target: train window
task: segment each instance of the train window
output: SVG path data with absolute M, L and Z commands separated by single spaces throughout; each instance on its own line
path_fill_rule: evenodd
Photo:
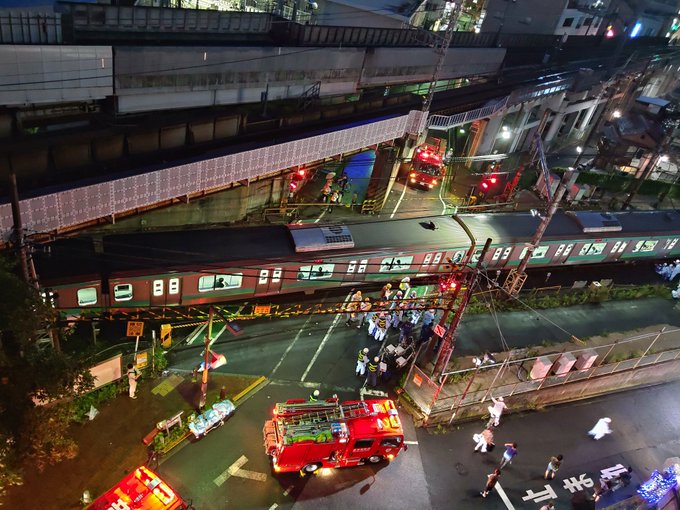
M 599 255 L 603 253 L 606 247 L 607 243 L 588 243 L 584 244 L 579 253 L 579 256 L 588 256 Z
M 478 250 L 475 250 L 471 258 L 471 262 L 473 263 L 477 263 L 478 262 L 482 251 L 481 249 L 476 249 Z
M 241 287 L 243 276 L 241 272 L 236 274 L 224 275 L 211 275 L 203 276 L 199 278 L 198 288 L 199 292 L 206 292 L 210 291 L 237 288 Z
M 610 253 L 617 253 L 618 250 L 621 244 L 621 241 L 616 241 Z
M 347 270 L 347 274 L 350 274 L 355 272 L 357 261 L 349 261 Z
M 533 259 L 544 258 L 548 252 L 549 246 L 538 246 L 534 251 L 532 254 L 531 258 Z
M 434 256 L 433 263 L 435 265 L 436 265 L 440 263 L 442 258 L 443 253 L 438 253 Z
M 463 260 L 465 253 L 465 251 L 456 251 L 451 260 L 454 264 L 458 264 L 459 263 Z
M 365 273 L 368 263 L 368 259 L 364 259 L 360 261 L 360 264 L 357 273 Z
M 564 257 L 568 256 L 572 250 L 575 244 L 573 243 L 569 244 L 565 247 L 563 254 Z
M 562 253 L 565 247 L 565 244 L 560 244 L 557 249 L 553 257 L 554 258 L 555 258 L 559 257 Z
M 652 252 L 658 243 L 658 241 L 647 240 L 649 241 L 638 241 L 632 251 L 635 253 L 640 252 Z
M 678 239 L 676 238 L 674 239 L 667 239 L 665 242 L 664 248 L 665 250 L 669 250 L 673 248 L 677 243 Z
M 179 294 L 179 278 L 170 278 L 168 282 L 168 293 L 171 295 L 175 295 Z
M 497 248 L 494 252 L 492 259 L 493 261 L 497 261 L 500 257 L 503 251 L 503 248 Z
M 80 289 L 77 292 L 78 306 L 86 306 L 96 304 L 97 300 L 97 289 L 94 287 L 90 287 L 86 288 Z
M 422 265 L 424 266 L 428 266 L 430 263 L 432 259 L 432 253 L 429 253 L 425 255 Z
M 510 255 L 511 251 L 512 251 L 512 247 L 506 247 L 501 258 L 501 260 L 507 260 Z
M 272 280 L 271 278 L 272 283 L 279 283 L 281 280 L 282 272 L 282 268 L 275 268 L 272 273 Z
M 265 269 L 261 269 L 259 275 L 258 284 L 265 284 L 268 282 L 269 274 L 269 270 Z
M 396 272 L 405 270 L 409 268 L 413 260 L 413 256 L 402 256 L 398 257 L 393 257 L 382 259 L 380 267 L 380 272 Z
M 132 299 L 133 295 L 133 288 L 131 284 L 119 284 L 114 286 L 114 301 L 128 301 Z
M 305 266 L 301 266 L 298 273 L 297 280 L 303 280 L 329 279 L 333 276 L 334 264 L 319 264 L 317 265 Z
M 621 253 L 625 250 L 628 244 L 628 242 L 622 242 L 621 246 L 619 248 L 618 252 Z
M 164 281 L 162 280 L 154 280 L 152 286 L 152 290 L 153 296 L 162 296 L 164 292 Z

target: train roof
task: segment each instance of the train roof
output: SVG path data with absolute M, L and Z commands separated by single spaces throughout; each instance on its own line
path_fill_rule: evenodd
M 189 230 L 108 235 L 101 238 L 79 237 L 60 240 L 50 244 L 49 253 L 38 251 L 34 255 L 40 278 L 47 282 L 79 276 L 129 272 L 142 274 L 152 269 L 197 270 L 237 261 L 285 260 L 322 254 L 330 256 L 345 254 L 349 250 L 367 253 L 389 253 L 424 248 L 435 250 L 470 246 L 470 242 L 465 230 L 450 215 L 376 222 L 364 222 L 335 227 L 305 226 L 271 226 Z M 548 240 L 645 235 L 678 235 L 680 231 L 680 213 L 673 211 L 636 211 L 613 213 L 587 212 L 556 213 L 544 236 Z M 540 216 L 523 213 L 472 214 L 460 216 L 480 247 L 490 237 L 496 245 L 529 241 L 541 222 Z M 339 237 L 328 242 L 330 233 Z
M 194 271 L 198 265 L 213 266 L 218 263 L 242 260 L 287 258 L 296 254 L 288 229 L 282 225 L 272 226 L 170 231 L 109 235 L 100 239 L 80 237 L 59 240 L 51 244 L 48 253 L 38 252 L 35 256 L 40 278 L 48 280 L 83 275 L 106 273 L 145 271 L 150 269 L 191 267 Z

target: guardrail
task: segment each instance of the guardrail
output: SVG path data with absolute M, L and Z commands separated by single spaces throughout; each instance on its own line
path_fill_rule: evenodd
M 506 108 L 509 97 L 508 95 L 494 104 L 466 112 L 462 112 L 451 116 L 435 115 L 430 116 L 427 125 L 428 129 L 439 130 L 447 130 L 457 126 L 466 124 L 473 121 L 493 116 L 502 111 Z

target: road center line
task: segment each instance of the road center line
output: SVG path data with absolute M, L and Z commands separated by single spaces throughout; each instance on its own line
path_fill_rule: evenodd
M 308 374 L 319 355 L 321 351 L 330 337 L 330 335 L 337 324 L 339 320 L 342 316 L 342 313 L 336 313 L 336 316 L 333 321 L 331 325 L 328 329 L 322 341 L 309 364 L 303 374 L 300 380 L 302 382 L 304 382 Z M 346 304 L 349 300 L 351 298 L 352 292 L 349 292 L 343 303 Z
M 510 501 L 507 495 L 501 485 L 497 482 L 495 486 L 496 489 L 499 495 L 506 506 L 508 510 L 515 510 L 515 508 Z
M 442 197 L 442 190 L 443 190 L 447 175 L 445 177 L 442 181 L 439 186 L 439 191 L 438 195 L 439 199 L 442 204 L 443 208 L 441 214 L 441 215 L 445 215 L 447 207 L 445 202 L 443 198 Z
M 294 486 L 292 485 L 287 488 L 286 489 L 283 493 L 284 496 L 288 496 L 294 488 Z
M 395 215 L 405 195 L 406 189 L 406 185 L 404 185 L 402 192 L 402 193 L 390 216 L 391 220 Z
M 278 506 L 278 504 L 274 503 L 269 507 L 269 510 L 275 510 Z
M 272 371 L 269 377 L 272 378 L 288 354 L 300 337 L 303 331 L 307 326 L 311 319 L 314 316 L 310 314 L 308 318 L 302 326 L 291 343 L 289 345 L 280 359 Z

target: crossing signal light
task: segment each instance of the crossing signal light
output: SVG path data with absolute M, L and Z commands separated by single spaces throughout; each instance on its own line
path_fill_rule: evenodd
M 490 189 L 493 185 L 497 184 L 498 180 L 497 176 L 493 175 L 490 176 L 483 179 L 480 185 L 482 189 L 486 191 Z
M 306 175 L 306 169 L 302 168 L 300 169 L 298 169 L 294 175 L 295 178 L 300 179 L 304 179 Z
M 294 181 L 291 181 L 289 184 L 289 188 L 291 192 L 292 192 L 296 191 L 298 187 L 298 183 Z
M 457 277 L 454 275 L 445 277 L 440 280 L 439 285 L 440 292 L 453 292 L 458 288 L 459 284 Z

